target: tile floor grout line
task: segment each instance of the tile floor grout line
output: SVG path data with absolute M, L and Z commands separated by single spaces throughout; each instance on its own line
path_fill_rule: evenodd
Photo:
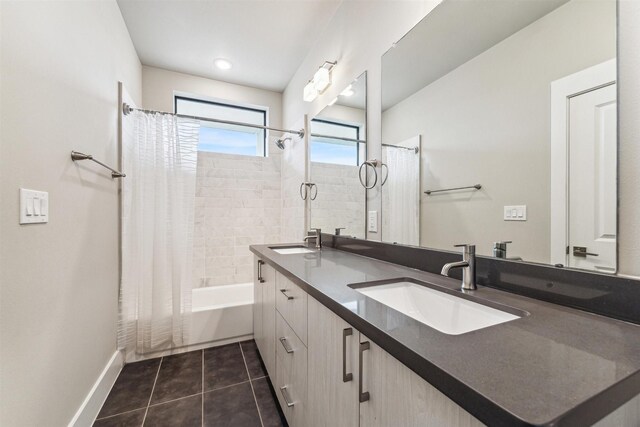
M 181 400 L 189 398 L 202 394 L 204 394 L 200 392 L 189 395 L 177 398 L 152 404 L 149 405 L 149 408 L 161 405 L 168 403 L 170 403 Z
M 147 405 L 143 419 L 142 424 L 143 427 L 148 413 L 148 412 L 150 404 L 159 374 L 164 357 L 161 357 L 160 360 L 159 366 L 155 377 L 150 396 Z
M 98 418 L 97 417 L 95 421 L 111 418 L 121 415 L 127 414 L 133 412 L 139 411 L 147 408 L 144 406 L 139 408 L 138 408 L 110 415 Z
M 251 381 L 252 380 L 247 380 L 242 382 L 229 385 L 222 387 L 217 388 L 205 391 L 202 393 L 205 394 L 214 392 L 239 385 L 241 385 Z
M 256 406 L 260 421 L 261 426 L 264 427 L 264 423 L 262 418 L 260 409 L 257 400 L 254 389 L 253 384 L 251 380 L 251 375 L 249 371 L 248 372 L 248 367 L 244 353 L 244 352 L 240 343 L 239 344 L 245 367 L 249 380 L 250 385 Z
M 205 389 L 204 380 L 205 363 L 204 358 L 204 349 L 202 349 L 202 371 L 201 380 L 202 384 L 201 391 L 201 426 L 204 427 L 204 387 Z

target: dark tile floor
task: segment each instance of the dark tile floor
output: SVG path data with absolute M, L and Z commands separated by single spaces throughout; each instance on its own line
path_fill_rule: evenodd
M 275 396 L 254 340 L 243 342 L 128 364 L 122 370 L 94 424 L 97 427 L 183 426 L 246 426 L 267 427 L 286 426 L 286 422 Z

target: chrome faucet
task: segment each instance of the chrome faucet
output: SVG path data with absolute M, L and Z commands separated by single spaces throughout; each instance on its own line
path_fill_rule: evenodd
M 463 247 L 463 261 L 455 262 L 445 264 L 442 269 L 441 274 L 448 277 L 449 275 L 449 271 L 454 268 L 462 268 L 462 283 L 461 288 L 463 291 L 470 290 L 477 290 L 476 281 L 475 254 L 475 245 L 463 244 L 453 245 L 456 247 Z
M 304 239 L 305 242 L 309 241 L 309 239 L 315 239 L 315 248 L 317 249 L 321 249 L 322 247 L 322 242 L 321 229 L 319 228 L 315 228 L 310 231 L 310 232 L 315 230 L 315 235 L 307 235 Z

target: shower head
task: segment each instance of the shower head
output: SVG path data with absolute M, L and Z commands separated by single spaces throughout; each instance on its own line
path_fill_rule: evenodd
M 284 151 L 285 147 L 284 143 L 287 141 L 291 141 L 291 138 L 289 137 L 285 137 L 287 138 L 283 138 L 277 139 L 275 143 L 277 147 Z

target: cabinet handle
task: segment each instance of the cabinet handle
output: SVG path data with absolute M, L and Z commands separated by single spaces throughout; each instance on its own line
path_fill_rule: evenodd
M 288 390 L 286 386 L 282 386 L 284 387 L 280 387 L 281 393 L 284 399 L 287 406 L 288 407 L 292 407 L 294 406 L 294 402 L 290 398 Z
M 360 403 L 368 401 L 370 398 L 369 392 L 363 392 L 363 352 L 370 349 L 370 342 L 369 341 L 360 343 L 359 348 L 359 401 Z
M 286 294 L 287 290 L 285 289 L 280 289 L 280 291 L 287 299 L 288 300 L 293 300 L 294 298 L 294 297 Z
M 262 266 L 264 263 L 264 261 L 260 260 L 258 260 L 258 279 L 259 283 L 264 283 L 265 281 L 262 276 Z
M 352 381 L 353 377 L 353 373 L 346 373 L 346 352 L 347 354 L 346 347 L 346 340 L 347 336 L 353 336 L 353 328 L 343 328 L 342 346 L 343 344 L 342 355 L 343 359 L 342 364 L 343 378 L 343 382 L 347 382 Z
M 294 351 L 289 344 L 286 338 L 284 337 L 279 338 L 279 339 L 282 345 L 287 353 L 294 353 Z

